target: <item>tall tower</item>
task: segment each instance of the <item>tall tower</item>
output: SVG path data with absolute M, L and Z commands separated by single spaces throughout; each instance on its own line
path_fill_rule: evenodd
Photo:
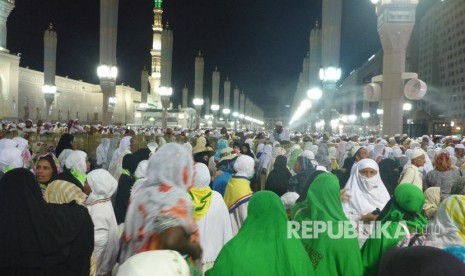
M 226 123 L 230 122 L 229 121 L 229 115 L 231 111 L 230 108 L 230 98 L 231 84 L 228 77 L 226 77 L 226 79 L 224 83 L 224 95 L 223 108 L 223 112 L 225 119 Z M 226 126 L 229 127 L 229 125 Z
M 51 107 L 55 99 L 56 87 L 55 83 L 56 67 L 57 38 L 57 35 L 53 28 L 51 22 L 49 28 L 45 31 L 44 38 L 44 84 L 42 88 L 46 102 L 45 115 L 46 119 L 50 119 L 51 111 Z
M 8 16 L 14 8 L 15 6 L 15 0 L 0 0 L 0 51 L 8 52 L 7 47 L 7 27 L 6 25 Z
M 97 73 L 100 80 L 100 84 L 103 95 L 102 114 L 103 112 L 103 123 L 107 125 L 111 124 L 113 119 L 113 115 L 116 105 L 116 80 L 118 72 L 116 64 L 117 29 L 119 0 L 101 0 L 100 3 L 100 61 L 97 69 Z
M 211 108 L 213 115 L 213 127 L 215 128 L 216 126 L 218 111 L 220 108 L 219 103 L 219 99 L 220 79 L 220 72 L 219 72 L 216 67 L 215 70 L 212 75 L 212 93 Z
M 202 107 L 204 105 L 203 92 L 204 67 L 204 59 L 202 56 L 200 50 L 198 54 L 198 55 L 195 59 L 195 74 L 194 95 L 194 99 L 193 103 L 195 107 L 196 111 L 196 128 L 198 129 L 200 126 L 200 119 Z
M 161 61 L 162 39 L 163 26 L 162 23 L 162 15 L 163 11 L 162 6 L 162 0 L 154 0 L 154 21 L 152 29 L 153 31 L 153 39 L 152 48 L 150 52 L 152 57 L 151 68 L 151 73 L 149 78 L 150 86 L 151 86 L 150 93 L 150 98 L 149 102 L 154 105 L 157 109 L 161 109 L 161 99 L 159 94 L 157 90 L 160 85 L 161 73 Z

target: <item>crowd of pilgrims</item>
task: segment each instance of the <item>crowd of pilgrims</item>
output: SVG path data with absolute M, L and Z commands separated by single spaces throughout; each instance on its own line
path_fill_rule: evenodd
M 294 135 L 290 141 L 280 139 L 281 128 L 277 127 L 267 140 L 265 135 L 219 135 L 214 143 L 200 131 L 188 143 L 165 143 L 165 138 L 137 149 L 132 136 L 103 138 L 96 150 L 97 161 L 90 159 L 87 153 L 77 148 L 72 134 L 64 133 L 56 147 L 42 148 L 38 151 L 31 150 L 28 140 L 20 137 L 0 139 L 0 275 L 291 275 L 367 275 L 465 275 L 465 165 L 465 141 L 455 137 L 433 138 L 426 136 L 414 139 L 399 135 L 392 137 L 373 137 L 314 135 Z M 301 223 L 322 221 L 336 227 L 342 222 L 348 222 L 359 233 L 358 237 L 333 237 L 327 232 L 320 233 L 317 238 L 289 235 L 289 222 Z M 371 222 L 387 226 L 379 236 L 371 235 L 380 229 Z M 404 231 L 399 235 L 394 235 L 400 227 Z

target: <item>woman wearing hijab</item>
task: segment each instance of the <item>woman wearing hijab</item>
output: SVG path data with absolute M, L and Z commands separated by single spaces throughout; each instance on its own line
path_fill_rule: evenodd
M 434 187 L 440 187 L 442 192 L 446 194 L 450 194 L 450 191 L 453 181 L 461 176 L 461 172 L 458 170 L 453 168 L 452 164 L 451 159 L 448 153 L 442 152 L 435 157 L 434 162 L 434 170 L 429 171 L 426 175 L 425 182 L 425 188 Z
M 23 163 L 23 159 L 21 155 L 21 151 L 15 147 L 8 147 L 0 151 L 0 170 L 4 173 L 16 168 L 22 168 L 24 164 Z
M 306 184 L 310 175 L 316 170 L 310 159 L 304 156 L 299 156 L 296 161 L 294 165 L 293 170 L 296 174 L 297 175 L 293 175 L 289 180 L 288 192 L 289 191 L 295 192 L 299 193 L 299 191 L 303 190 L 303 187 L 309 187 Z
M 402 240 L 418 234 L 422 234 L 426 231 L 427 219 L 420 213 L 425 202 L 425 198 L 422 192 L 416 185 L 408 183 L 401 183 L 396 189 L 393 197 L 382 211 L 378 218 L 380 222 L 380 227 L 376 227 L 373 235 L 368 238 L 362 248 L 362 259 L 365 276 L 378 275 L 380 260 L 388 249 L 397 245 Z
M 289 152 L 287 166 L 289 167 L 287 168 L 293 169 L 294 166 L 298 158 L 302 152 L 300 145 L 296 144 L 297 145 L 293 145 Z
M 187 191 L 193 183 L 193 161 L 191 155 L 181 146 L 177 144 L 165 144 L 149 161 L 149 166 L 147 172 L 147 180 L 138 186 L 131 197 L 127 212 L 124 231 L 121 238 L 121 246 L 119 258 L 119 263 L 122 264 L 131 256 L 141 252 L 153 250 L 170 249 L 178 251 L 181 255 L 187 255 L 195 259 L 200 259 L 201 249 L 197 242 L 198 232 L 194 218 L 192 202 Z
M 219 139 L 217 145 L 217 149 L 216 147 L 214 158 L 215 162 L 219 162 L 221 158 L 221 151 L 226 148 L 228 147 L 228 141 L 224 139 Z
M 189 190 L 189 194 L 192 199 L 194 207 L 194 217 L 199 230 L 200 244 L 202 248 L 202 271 L 204 272 L 212 267 L 220 251 L 223 247 L 232 237 L 232 232 L 231 223 L 228 210 L 222 197 L 218 192 L 214 191 L 209 187 L 210 181 L 210 176 L 208 167 L 201 163 L 196 163 L 195 168 L 194 187 Z
M 23 153 L 21 155 L 23 159 L 23 163 L 25 168 L 30 168 L 31 166 L 31 154 L 29 150 L 29 141 L 21 137 L 14 137 L 12 140 L 17 144 L 17 148 Z
M 44 192 L 48 184 L 56 179 L 58 174 L 61 173 L 61 168 L 59 164 L 58 160 L 52 152 L 47 154 L 39 157 L 37 162 L 35 166 L 35 172 L 36 178 L 43 193 Z
M 441 191 L 439 187 L 431 187 L 427 189 L 426 189 L 424 193 L 425 197 L 425 203 L 423 209 L 425 213 L 426 218 L 430 220 L 434 218 L 436 214 L 441 201 Z
M 430 231 L 427 240 L 427 245 L 443 249 L 450 246 L 465 246 L 465 231 L 464 227 L 465 223 L 465 196 L 461 195 L 452 195 L 443 201 L 440 205 L 434 218 L 429 226 Z
M 107 158 L 110 145 L 110 139 L 108 138 L 102 138 L 100 143 L 96 150 L 96 158 L 97 158 L 96 162 L 97 166 L 104 169 L 108 169 L 108 162 Z
M 90 263 L 93 246 L 93 232 L 92 221 L 86 208 L 73 202 L 61 205 L 53 204 L 47 204 L 44 200 L 35 176 L 29 171 L 21 168 L 12 170 L 4 175 L 0 182 L 0 216 L 2 220 L 1 224 L 9 227 L 0 227 L 0 275 L 45 275 L 50 276 L 57 275 L 88 276 L 90 271 Z
M 260 142 L 257 146 L 256 152 L 256 156 L 259 160 L 263 152 L 265 147 L 265 144 L 262 142 Z
M 117 150 L 119 146 L 120 138 L 118 137 L 113 137 L 110 139 L 110 143 L 107 155 L 107 162 L 110 163 L 116 150 Z M 109 167 L 109 164 L 108 165 Z
M 304 249 L 301 242 L 294 237 L 288 237 L 287 232 L 287 217 L 282 202 L 274 193 L 267 191 L 260 191 L 253 195 L 248 206 L 248 216 L 238 234 L 229 242 L 225 246 L 221 251 L 212 269 L 207 271 L 206 275 L 211 276 L 219 275 L 223 276 L 228 275 L 232 276 L 253 275 L 314 275 L 309 258 Z
M 61 136 L 61 137 L 55 150 L 55 156 L 60 157 L 60 155 L 64 149 L 76 150 L 76 145 L 74 142 L 74 136 L 71 134 L 66 133 Z
M 126 154 L 123 159 L 123 165 L 122 173 L 118 181 L 116 194 L 115 201 L 114 212 L 116 216 L 116 220 L 118 224 L 124 223 L 129 200 L 130 196 L 131 190 L 136 180 L 134 175 L 138 165 L 138 160 L 134 154 Z
M 131 153 L 134 146 L 134 141 L 131 136 L 125 136 L 120 142 L 119 147 L 114 153 L 111 160 L 108 170 L 117 181 L 118 181 L 121 175 L 122 169 L 122 164 L 124 156 Z
M 404 169 L 399 179 L 398 183 L 412 183 L 416 185 L 423 192 L 423 177 L 420 168 L 424 166 L 425 162 L 426 155 L 424 151 L 420 148 L 416 148 L 411 151 L 410 164 L 406 164 Z
M 275 193 L 280 197 L 287 192 L 287 185 L 291 176 L 291 174 L 287 167 L 287 157 L 281 155 L 276 158 L 274 165 L 274 169 L 269 174 L 265 184 L 265 189 L 271 191 Z
M 315 158 L 319 165 L 320 165 L 326 168 L 328 170 L 326 171 L 331 171 L 332 167 L 332 165 L 331 161 L 329 157 L 329 152 L 328 147 L 326 143 L 321 143 L 318 148 Z
M 380 265 L 379 276 L 460 276 L 465 275 L 465 264 L 463 263 L 453 255 L 443 250 L 427 246 L 413 246 L 415 247 L 400 248 L 394 247 L 388 250 L 383 257 Z
M 224 200 L 228 208 L 230 215 L 233 233 L 234 236 L 239 230 L 247 216 L 247 208 L 250 198 L 252 195 L 251 184 L 250 180 L 254 174 L 254 159 L 246 155 L 240 155 L 236 160 L 234 166 L 235 174 L 229 181 L 226 187 L 224 198 Z
M 259 161 L 256 176 L 257 174 L 257 179 L 260 185 L 260 190 L 264 190 L 265 188 L 265 184 L 268 176 L 270 172 L 269 170 L 270 166 L 272 150 L 272 146 L 270 145 L 265 145 L 262 153 L 259 159 Z
M 350 199 L 343 204 L 344 213 L 348 219 L 356 223 L 363 222 L 362 233 L 359 237 L 360 247 L 364 242 L 373 229 L 369 223 L 376 220 L 379 213 L 391 198 L 380 177 L 378 164 L 373 159 L 362 159 L 356 164 L 356 168 L 351 175 L 345 187 L 350 195 Z
M 346 275 L 362 275 L 362 265 L 359 247 L 356 237 L 345 236 L 344 234 L 340 235 L 339 238 L 331 237 L 327 231 L 318 233 L 318 237 L 307 238 L 301 235 L 301 240 L 309 256 L 314 269 L 315 275 L 339 276 Z M 352 225 L 345 216 L 343 210 L 340 195 L 340 191 L 338 179 L 335 175 L 328 173 L 322 173 L 316 177 L 308 190 L 307 199 L 307 203 L 309 207 L 308 216 L 304 218 L 305 221 L 320 222 L 324 222 L 332 225 L 333 233 L 343 231 L 343 233 L 347 232 L 355 231 Z M 301 226 L 303 221 L 298 220 Z
M 87 155 L 84 151 L 76 150 L 71 152 L 66 160 L 65 164 L 66 170 L 61 173 L 57 175 L 57 180 L 64 180 L 74 184 L 82 190 L 84 190 L 84 186 L 86 179 L 86 174 L 90 168 L 90 164 L 88 160 Z
M 252 151 L 249 143 L 243 143 L 241 147 L 241 151 L 239 152 L 243 155 L 246 155 L 254 159 L 255 160 L 256 158 L 253 152 Z
M 119 246 L 119 241 L 118 228 L 115 216 L 111 202 L 111 198 L 117 187 L 117 182 L 108 171 L 101 169 L 97 169 L 90 172 L 87 176 L 87 182 L 91 192 L 86 200 L 86 204 L 94 225 L 94 255 L 96 266 L 96 275 L 111 275 L 112 270 L 116 262 Z

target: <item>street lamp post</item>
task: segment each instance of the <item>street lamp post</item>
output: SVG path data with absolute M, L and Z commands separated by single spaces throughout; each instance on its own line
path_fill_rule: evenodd
M 331 113 L 333 97 L 336 90 L 336 85 L 341 76 L 341 70 L 340 68 L 329 66 L 331 67 L 321 68 L 319 74 L 320 79 L 323 85 L 323 92 L 325 99 L 325 104 L 323 117 L 325 122 L 324 129 L 325 132 L 332 133 L 332 128 L 330 123 L 331 121 Z
M 162 106 L 163 110 L 162 115 L 162 128 L 165 129 L 167 128 L 167 122 L 168 114 L 167 110 L 169 106 L 170 100 L 171 95 L 172 97 L 172 88 L 170 87 L 159 87 L 158 92 L 161 98 Z
M 196 125 L 195 129 L 199 129 L 200 127 L 200 117 L 201 109 L 204 103 L 204 100 L 201 98 L 194 98 L 193 101 L 194 107 L 195 105 L 196 114 L 195 125 Z

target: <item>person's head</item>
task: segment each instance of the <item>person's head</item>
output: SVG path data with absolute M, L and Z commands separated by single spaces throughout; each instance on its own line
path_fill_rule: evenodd
M 28 119 L 27 121 L 26 119 L 26 128 L 32 128 L 33 127 L 33 123 L 32 120 Z
M 241 151 L 241 146 L 240 142 L 234 142 L 233 145 L 233 150 L 235 154 L 239 154 Z
M 74 150 L 76 151 L 71 152 L 67 158 L 66 159 L 65 164 L 66 168 L 71 170 L 72 169 L 77 171 L 81 173 L 87 173 L 90 169 L 90 163 L 87 155 L 85 152 L 78 150 Z
M 312 165 L 311 160 L 307 158 L 304 156 L 298 156 L 293 168 L 294 172 L 299 173 L 308 170 Z
M 421 148 L 415 148 L 412 153 L 411 158 L 411 163 L 417 167 L 421 167 L 425 164 L 426 160 L 425 153 Z
M 367 149 L 363 147 L 362 147 L 356 152 L 355 157 L 357 161 L 359 161 L 363 159 L 365 159 L 369 157 L 369 153 Z
M 462 144 L 459 144 L 455 145 L 455 154 L 457 158 L 463 158 L 465 155 L 465 146 Z
M 128 171 L 132 177 L 133 176 L 137 168 L 139 161 L 139 160 L 135 154 L 126 154 L 123 158 L 122 163 L 122 167 L 124 170 L 128 170 Z
M 283 130 L 283 123 L 281 121 L 277 121 L 275 124 L 275 130 L 278 131 L 276 132 L 280 134 Z
M 134 139 L 130 136 L 126 136 L 122 138 L 120 142 L 119 147 L 120 150 L 124 150 L 126 149 L 132 151 L 130 152 L 134 152 L 135 150 L 135 143 Z
M 59 167 L 58 160 L 52 155 L 54 154 L 49 153 L 49 154 L 39 157 L 39 158 L 36 165 L 36 177 L 39 183 L 43 184 L 47 184 L 51 182 L 56 176 L 59 172 Z
M 381 185 L 382 181 L 379 174 L 379 167 L 376 161 L 369 158 L 360 160 L 357 164 L 358 176 L 357 175 L 359 185 L 362 185 L 361 188 L 369 191 Z
M 249 178 L 253 177 L 254 173 L 254 170 L 255 162 L 253 158 L 247 155 L 240 155 L 236 160 L 234 164 L 234 169 L 236 172 L 236 176 L 240 176 L 244 177 Z
M 207 166 L 205 164 L 201 163 L 196 163 L 194 166 L 195 170 L 194 183 L 194 187 L 197 188 L 201 188 L 208 187 L 211 179 L 209 170 Z
M 241 153 L 244 154 L 250 153 L 250 145 L 246 143 L 244 143 L 241 148 Z
M 117 189 L 118 183 L 111 174 L 107 171 L 103 169 L 97 169 L 88 173 L 87 176 L 86 182 L 88 185 L 87 192 L 89 187 L 91 191 L 90 196 L 91 200 L 98 200 L 107 199 L 111 197 Z
M 452 168 L 452 164 L 451 159 L 448 153 L 444 152 L 442 152 L 436 156 L 434 160 L 434 168 L 439 171 L 447 171 L 451 169 Z

